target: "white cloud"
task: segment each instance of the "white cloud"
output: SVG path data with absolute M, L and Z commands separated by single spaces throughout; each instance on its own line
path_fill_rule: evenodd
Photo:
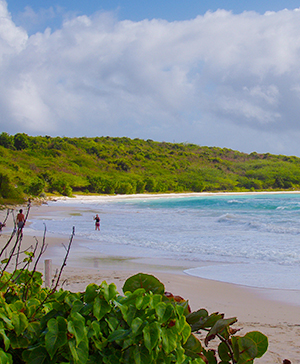
M 15 26 L 7 9 L 7 5 L 4 1 L 0 1 L 0 62 L 2 63 L 4 57 L 9 54 L 21 51 L 25 46 L 28 37 L 25 31 L 20 28 Z
M 0 95 L 1 129 L 10 133 L 23 132 L 30 134 L 41 134 L 79 136 L 107 135 L 136 137 L 170 141 L 188 141 L 204 145 L 217 145 L 249 152 L 253 151 L 300 155 L 300 148 L 296 140 L 300 132 L 298 117 L 300 110 L 300 10 L 271 12 L 262 15 L 252 12 L 245 12 L 238 15 L 222 10 L 207 13 L 189 21 L 168 22 L 164 20 L 118 21 L 113 14 L 99 13 L 92 16 L 78 16 L 64 21 L 60 29 L 28 36 L 24 30 L 15 26 L 7 10 L 6 2 L 0 0 Z

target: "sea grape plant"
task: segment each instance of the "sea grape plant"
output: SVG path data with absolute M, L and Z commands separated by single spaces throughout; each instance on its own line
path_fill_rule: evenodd
M 152 276 L 141 273 L 129 278 L 123 286 L 124 296 L 118 293 L 115 284 L 103 282 L 99 285 L 92 283 L 87 286 L 84 292 L 73 293 L 62 289 L 56 291 L 49 295 L 50 289 L 42 287 L 41 273 L 24 270 L 20 275 L 18 271 L 3 274 L 1 279 L 0 304 L 0 363 L 17 363 L 40 364 L 65 363 L 83 364 L 102 363 L 108 364 L 123 363 L 149 364 L 154 363 L 211 364 L 220 363 L 253 363 L 254 359 L 264 354 L 268 344 L 267 338 L 259 332 L 251 332 L 242 337 L 234 335 L 230 327 L 236 322 L 235 318 L 224 319 L 224 315 L 216 313 L 210 314 L 203 309 L 191 313 L 187 300 L 165 293 L 164 285 Z M 217 352 L 205 349 L 206 344 L 217 337 L 221 340 Z M 196 334 L 203 329 L 208 332 L 202 344 Z M 30 295 L 24 300 L 24 288 L 30 290 Z

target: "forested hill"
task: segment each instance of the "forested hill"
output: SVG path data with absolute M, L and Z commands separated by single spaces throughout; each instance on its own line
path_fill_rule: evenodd
M 10 135 L 3 132 L 0 136 L 0 196 L 4 199 L 16 199 L 26 196 L 37 196 L 43 193 L 57 193 L 67 195 L 74 193 L 125 194 L 152 192 L 162 193 L 166 192 L 237 191 L 286 190 L 300 189 L 300 158 L 277 155 L 252 153 L 248 154 L 224 148 L 198 146 L 194 144 L 157 142 L 150 140 L 104 137 L 87 138 L 87 137 L 76 138 L 40 136 L 34 137 L 23 134 Z

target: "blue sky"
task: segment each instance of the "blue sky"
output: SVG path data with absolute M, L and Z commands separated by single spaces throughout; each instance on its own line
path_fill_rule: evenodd
M 29 32 L 41 30 L 48 25 L 54 28 L 58 27 L 64 17 L 79 15 L 91 15 L 100 11 L 111 11 L 116 13 L 119 20 L 129 19 L 135 21 L 140 21 L 144 19 L 164 19 L 168 21 L 177 21 L 188 20 L 194 18 L 198 15 L 202 15 L 209 11 L 213 12 L 219 9 L 223 9 L 238 14 L 247 11 L 254 11 L 260 14 L 263 14 L 268 11 L 279 11 L 286 8 L 292 10 L 300 6 L 299 1 L 293 0 L 289 1 L 275 0 L 271 1 L 225 0 L 217 0 L 203 1 L 195 0 L 191 1 L 175 0 L 166 0 L 162 1 L 154 0 L 145 0 L 141 1 L 137 0 L 90 0 L 86 1 L 82 0 L 56 0 L 58 1 L 46 0 L 42 1 L 36 0 L 7 0 L 8 7 L 16 24 L 25 26 Z M 29 8 L 36 14 L 40 14 L 39 19 L 36 23 L 29 20 L 28 16 L 25 15 Z M 49 9 L 53 10 L 50 13 Z
M 47 9 L 51 7 L 56 8 L 57 6 L 62 8 L 66 11 L 71 11 L 80 14 L 90 15 L 98 11 L 114 11 L 118 9 L 120 19 L 128 19 L 138 21 L 144 19 L 161 18 L 169 21 L 180 20 L 187 20 L 203 14 L 209 10 L 214 11 L 221 9 L 230 10 L 237 14 L 246 11 L 255 11 L 262 14 L 268 11 L 278 11 L 286 8 L 292 10 L 299 7 L 299 1 L 284 1 L 280 0 L 264 1 L 234 0 L 236 1 L 222 0 L 224 1 L 217 0 L 203 1 L 195 0 L 191 1 L 175 0 L 163 0 L 165 1 L 145 0 L 141 1 L 137 0 L 101 0 L 83 0 L 79 1 L 65 0 L 60 0 L 56 1 L 50 0 L 7 0 L 8 6 L 13 15 L 24 12 L 25 7 L 31 7 L 35 12 L 39 12 L 42 8 Z
M 203 145 L 224 147 L 242 151 L 294 155 L 300 156 L 300 4 L 296 1 L 132 1 L 66 1 L 0 0 L 0 96 L 1 130 L 12 134 L 23 132 L 32 135 L 88 136 L 107 135 L 175 142 L 188 142 Z

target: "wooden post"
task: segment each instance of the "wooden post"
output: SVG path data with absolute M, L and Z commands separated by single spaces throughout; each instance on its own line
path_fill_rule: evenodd
M 50 288 L 51 284 L 52 272 L 52 261 L 51 259 L 47 259 L 44 261 L 45 265 L 45 277 L 44 281 L 45 285 L 46 288 Z

